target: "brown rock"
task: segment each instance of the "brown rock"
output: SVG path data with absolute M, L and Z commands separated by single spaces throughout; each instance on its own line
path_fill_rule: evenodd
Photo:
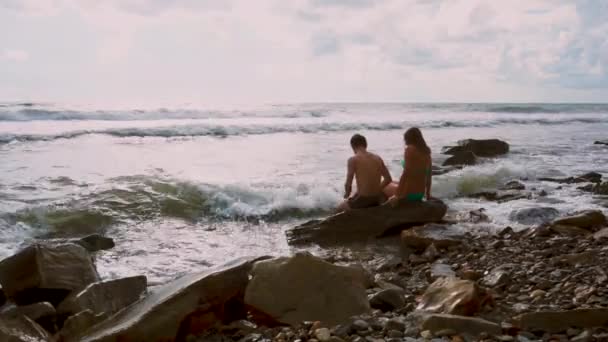
M 352 242 L 364 242 L 388 233 L 393 229 L 400 231 L 403 226 L 441 221 L 447 210 L 447 206 L 439 200 L 430 200 L 422 202 L 402 202 L 396 208 L 389 204 L 371 208 L 352 210 L 332 216 L 324 220 L 314 220 L 301 225 L 286 232 L 288 243 L 294 245 L 316 244 L 329 246 L 334 245 L 339 245 Z
M 574 226 L 564 225 L 554 224 L 549 227 L 550 230 L 558 234 L 566 236 L 586 236 L 592 234 L 589 230 L 581 228 Z
M 448 314 L 470 316 L 480 311 L 483 306 L 491 301 L 490 295 L 482 288 L 472 281 L 456 279 L 457 278 L 440 278 L 430 285 L 423 295 L 417 309 L 424 311 L 436 313 L 444 313 Z
M 605 228 L 593 234 L 594 239 L 599 240 L 604 239 L 608 239 L 608 228 Z
M 586 229 L 592 229 L 590 228 L 605 226 L 607 222 L 605 215 L 601 211 L 597 210 L 589 210 L 581 213 L 577 215 L 571 216 L 556 220 L 553 223 L 553 225 L 558 225 L 573 226 Z
M 439 331 L 449 329 L 461 334 L 465 334 L 474 336 L 478 336 L 481 334 L 496 335 L 502 332 L 500 325 L 480 318 L 445 314 L 431 314 L 422 319 L 421 330 L 428 330 L 435 334 Z
M 89 310 L 95 315 L 102 314 L 111 315 L 139 300 L 146 292 L 147 286 L 147 280 L 145 276 L 130 277 L 112 280 L 93 283 L 83 290 L 79 292 L 74 292 L 63 301 L 58 307 L 58 313 L 70 315 Z
M 450 157 L 444 161 L 443 166 L 450 166 L 471 165 L 475 165 L 477 162 L 477 157 L 473 152 L 469 151 L 462 151 L 455 153 Z
M 78 342 L 79 335 L 104 319 L 106 315 L 102 314 L 96 315 L 90 310 L 86 310 L 69 317 L 64 323 L 62 328 L 59 334 L 63 342 Z
M 553 333 L 565 331 L 570 327 L 584 328 L 602 327 L 608 325 L 608 309 L 602 308 L 594 309 L 581 309 L 565 311 L 543 311 L 524 314 L 518 316 L 514 319 L 518 327 L 524 330 L 531 331 L 544 331 Z
M 35 244 L 0 262 L 0 281 L 7 296 L 19 304 L 29 304 L 42 301 L 48 301 L 55 305 L 65 298 L 70 291 L 82 289 L 92 283 L 99 280 L 97 272 L 87 251 L 81 246 L 74 244 L 67 244 L 55 246 L 48 246 Z
M 469 139 L 458 141 L 458 146 L 451 147 L 447 147 L 443 149 L 442 153 L 451 155 L 465 151 L 469 151 L 480 157 L 494 157 L 505 154 L 509 152 L 509 144 L 503 141 L 496 139 L 487 139 L 483 140 Z
M 248 276 L 254 262 L 263 258 L 240 258 L 224 265 L 210 269 L 200 273 L 187 275 L 152 291 L 145 298 L 122 310 L 115 315 L 72 338 L 81 342 L 156 341 L 167 341 L 184 340 L 190 334 L 198 335 L 221 323 L 228 323 L 246 317 L 246 309 L 244 305 L 244 293 L 249 280 Z
M 567 254 L 555 257 L 552 259 L 553 263 L 558 264 L 568 264 L 573 266 L 584 265 L 591 263 L 596 257 L 596 253 L 592 251 L 587 251 L 581 253 Z
M 362 314 L 370 311 L 370 307 L 360 275 L 353 274 L 354 268 L 332 265 L 308 253 L 297 253 L 294 257 L 273 259 L 256 263 L 251 273 L 252 278 L 246 290 L 245 301 L 247 305 L 279 322 L 295 326 L 304 321 L 310 321 L 317 320 L 329 325 L 335 325 L 345 322 L 352 316 Z
M 401 241 L 403 246 L 419 251 L 423 251 L 432 244 L 434 244 L 436 248 L 443 249 L 453 246 L 458 245 L 462 243 L 463 235 L 449 226 L 437 224 L 426 224 L 428 225 L 416 227 L 406 230 L 401 233 Z
M 9 319 L 14 319 L 23 316 L 27 317 L 34 321 L 36 321 L 44 317 L 54 316 L 56 312 L 55 308 L 51 304 L 47 302 L 43 302 L 22 306 L 12 306 L 5 309 L 0 312 L 0 318 Z

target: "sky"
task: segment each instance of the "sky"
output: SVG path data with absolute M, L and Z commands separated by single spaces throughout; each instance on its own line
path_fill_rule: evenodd
M 608 0 L 509 0 L 102 0 L 0 0 L 0 101 L 36 101 L 113 104 L 248 103 L 333 102 L 608 102 Z

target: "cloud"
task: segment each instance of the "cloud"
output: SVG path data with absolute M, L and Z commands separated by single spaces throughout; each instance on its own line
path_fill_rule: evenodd
M 5 60 L 11 62 L 23 62 L 28 60 L 29 58 L 29 54 L 25 51 L 17 49 L 7 49 L 1 52 L 0 53 L 0 60 Z

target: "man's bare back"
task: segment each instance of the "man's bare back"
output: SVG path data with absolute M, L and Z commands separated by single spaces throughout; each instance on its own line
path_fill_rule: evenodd
M 367 142 L 363 136 L 356 134 L 351 140 L 351 146 L 355 155 L 348 159 L 347 168 L 347 175 L 345 185 L 345 201 L 338 208 L 339 211 L 371 207 L 382 204 L 385 200 L 383 192 L 384 187 L 392 181 L 390 174 L 383 161 L 378 155 L 367 151 Z M 351 198 L 353 177 L 356 181 L 357 187 L 357 193 Z

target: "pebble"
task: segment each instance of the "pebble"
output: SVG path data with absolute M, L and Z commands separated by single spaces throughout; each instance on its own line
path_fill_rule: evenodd
M 330 340 L 331 335 L 329 329 L 325 328 L 320 328 L 315 330 L 315 337 L 321 342 L 326 342 Z
M 425 330 L 420 333 L 421 337 L 425 339 L 430 339 L 434 336 L 433 335 L 430 330 Z
M 402 332 L 406 329 L 406 324 L 403 318 L 399 317 L 397 317 L 389 319 L 385 326 L 386 330 L 396 330 Z
M 404 336 L 403 332 L 398 330 L 389 330 L 387 334 L 388 337 L 395 338 L 400 338 Z
M 368 330 L 370 326 L 366 321 L 362 320 L 355 320 L 353 323 L 353 328 L 358 331 L 363 331 Z
M 545 296 L 546 295 L 546 291 L 540 290 L 534 290 L 530 295 L 530 297 L 535 298 L 541 298 Z

